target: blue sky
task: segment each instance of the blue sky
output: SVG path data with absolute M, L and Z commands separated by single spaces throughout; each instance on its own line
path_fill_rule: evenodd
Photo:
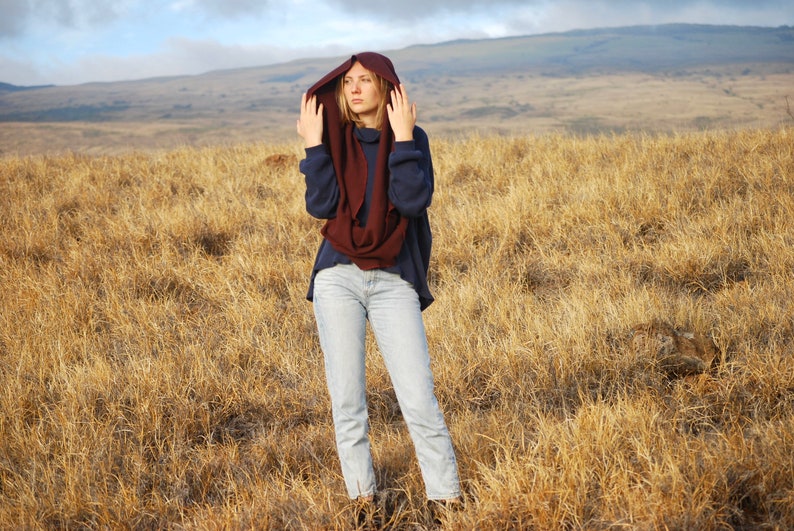
M 387 51 L 415 44 L 430 44 L 461 38 L 487 38 L 548 33 L 573 29 L 678 22 L 712 24 L 767 26 L 794 25 L 794 0 L 664 0 L 644 1 L 622 0 L 273 0 L 0 0 L 0 81 L 20 85 L 51 84 L 67 85 L 96 81 L 114 81 L 172 75 L 197 74 L 213 70 L 278 63 L 300 58 L 334 56 L 365 50 Z

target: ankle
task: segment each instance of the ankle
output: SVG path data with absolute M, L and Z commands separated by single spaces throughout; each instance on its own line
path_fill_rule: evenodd
M 462 506 L 463 504 L 463 500 L 461 496 L 456 497 L 443 499 L 434 499 L 429 501 L 439 505 L 451 507 Z

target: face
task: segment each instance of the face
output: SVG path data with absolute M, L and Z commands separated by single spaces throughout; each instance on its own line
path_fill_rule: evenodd
M 357 114 L 360 120 L 368 127 L 377 127 L 376 120 L 377 113 L 382 100 L 382 95 L 373 75 L 365 68 L 360 63 L 356 62 L 345 75 L 344 80 L 344 95 L 348 105 L 353 112 Z

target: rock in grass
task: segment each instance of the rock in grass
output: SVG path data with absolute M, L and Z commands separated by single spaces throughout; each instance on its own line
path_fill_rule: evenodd
M 656 367 L 666 373 L 669 377 L 678 378 L 702 373 L 708 370 L 718 357 L 719 351 L 713 339 L 698 332 L 682 331 L 677 330 L 667 322 L 659 321 L 653 321 L 634 326 L 630 333 L 630 344 L 636 355 L 653 360 Z

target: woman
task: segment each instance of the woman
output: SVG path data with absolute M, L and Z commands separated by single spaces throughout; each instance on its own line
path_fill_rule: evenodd
M 414 444 L 428 499 L 457 504 L 461 494 L 456 459 L 447 428 L 434 393 L 426 335 L 421 312 L 433 301 L 427 283 L 431 236 L 427 213 L 435 186 L 427 134 L 416 125 L 416 104 L 409 101 L 405 87 L 401 85 L 391 61 L 383 55 L 365 51 L 353 56 L 316 83 L 303 97 L 296 131 L 304 139 L 306 156 L 299 165 L 306 182 L 306 208 L 313 217 L 327 220 L 321 231 L 323 237 L 313 269 L 307 297 L 313 304 L 331 400 L 337 447 L 348 494 L 351 498 L 370 502 L 377 491 L 368 435 L 369 428 L 365 389 L 365 326 L 370 322 Z

